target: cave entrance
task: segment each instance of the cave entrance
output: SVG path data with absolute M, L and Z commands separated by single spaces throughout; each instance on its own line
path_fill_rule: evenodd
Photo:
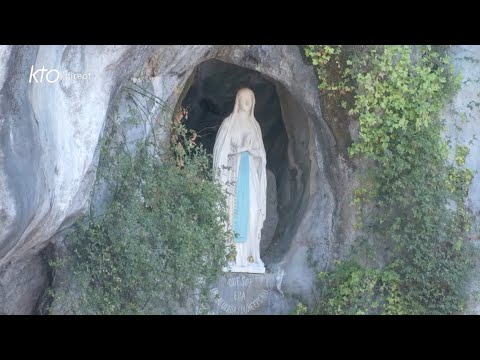
M 187 90 L 180 105 L 188 110 L 188 119 L 184 122 L 187 127 L 196 131 L 200 141 L 206 149 L 208 153 L 212 154 L 217 132 L 223 120 L 232 112 L 237 91 L 244 86 L 253 90 L 256 99 L 255 110 L 255 117 L 261 127 L 267 160 L 267 211 L 266 218 L 262 232 L 261 247 L 261 256 L 267 266 L 282 256 L 288 248 L 289 240 L 284 240 L 286 231 L 295 223 L 297 211 L 300 204 L 303 191 L 298 192 L 299 188 L 295 183 L 298 179 L 297 172 L 288 157 L 289 138 L 283 117 L 281 97 L 278 90 L 281 89 L 281 85 L 257 71 L 214 59 L 210 59 L 203 62 L 196 67 L 187 83 Z

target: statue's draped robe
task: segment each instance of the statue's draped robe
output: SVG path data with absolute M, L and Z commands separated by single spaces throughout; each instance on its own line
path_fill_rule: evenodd
M 233 239 L 236 249 L 236 258 L 235 265 L 240 266 L 259 266 L 263 268 L 263 263 L 260 258 L 260 246 L 261 232 L 266 214 L 266 156 L 260 127 L 253 115 L 253 104 L 250 113 L 238 112 L 238 104 L 236 103 L 234 111 L 222 123 L 218 131 L 214 148 L 213 161 L 217 179 L 227 192 L 227 197 L 229 213 L 229 222 L 232 230 L 239 235 Z
M 244 151 L 239 154 L 240 160 L 235 192 L 235 207 L 234 212 L 233 229 L 236 235 L 235 239 L 235 243 L 243 243 L 247 241 L 248 236 L 249 214 L 250 207 L 249 204 L 250 189 L 249 178 L 250 171 L 249 170 L 249 155 L 248 151 Z

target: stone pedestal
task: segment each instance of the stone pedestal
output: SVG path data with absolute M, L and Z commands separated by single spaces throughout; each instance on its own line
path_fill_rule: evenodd
M 226 273 L 219 281 L 216 287 L 211 289 L 211 294 L 213 305 L 213 314 L 245 315 L 248 314 L 268 314 L 274 312 L 278 312 L 279 309 L 272 309 L 272 305 L 276 300 L 276 304 L 283 303 L 283 295 L 280 288 L 281 282 L 281 278 L 277 275 L 269 273 L 261 274 L 233 273 Z

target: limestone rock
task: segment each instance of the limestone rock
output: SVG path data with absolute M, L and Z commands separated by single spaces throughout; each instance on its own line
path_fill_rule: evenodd
M 48 286 L 48 265 L 44 258 L 39 254 L 34 252 L 29 252 L 19 259 L 2 268 L 0 272 L 0 314 L 31 314 L 36 311 L 36 306 L 39 299 Z
M 278 222 L 277 199 L 276 179 L 275 178 L 274 173 L 267 169 L 267 193 L 266 218 L 263 225 L 262 232 L 262 236 L 260 245 L 261 247 L 261 254 L 265 254 L 272 242 Z
M 467 244 L 478 250 L 480 245 L 480 212 L 480 122 L 480 46 L 470 45 L 456 46 L 452 49 L 453 61 L 456 71 L 460 71 L 462 78 L 461 87 L 455 97 L 452 105 L 447 107 L 443 115 L 446 120 L 447 128 L 445 136 L 450 139 L 453 150 L 457 144 L 469 147 L 469 153 L 466 159 L 465 166 L 476 171 L 467 198 L 467 204 L 474 216 L 474 230 Z M 470 281 L 469 288 L 470 299 L 465 313 L 480 314 L 480 261 L 478 258 Z M 461 123 L 463 117 L 465 123 Z M 454 155 L 452 151 L 452 162 Z

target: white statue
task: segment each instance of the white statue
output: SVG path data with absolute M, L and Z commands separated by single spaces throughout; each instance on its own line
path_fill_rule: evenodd
M 266 154 L 262 138 L 261 129 L 254 116 L 255 95 L 251 89 L 243 88 L 238 91 L 233 112 L 221 123 L 215 142 L 213 156 L 213 166 L 217 180 L 221 183 L 227 193 L 229 216 L 229 224 L 236 236 L 232 239 L 228 239 L 229 265 L 224 271 L 254 273 L 265 273 L 265 268 L 260 256 L 260 246 L 261 232 L 266 215 Z

